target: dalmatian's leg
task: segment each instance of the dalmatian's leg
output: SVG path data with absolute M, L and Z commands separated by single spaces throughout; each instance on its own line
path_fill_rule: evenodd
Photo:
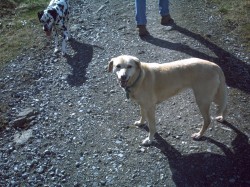
M 54 53 L 58 53 L 59 51 L 58 38 L 58 32 L 56 28 L 55 30 L 55 46 Z
M 64 26 L 63 36 L 62 47 L 62 55 L 65 55 L 66 53 L 66 40 L 70 39 L 69 38 L 68 31 L 66 27 Z
M 68 41 L 71 37 L 70 32 L 69 21 L 70 23 L 69 13 L 69 9 L 68 7 L 65 17 L 66 17 L 65 20 L 65 27 L 67 32 L 67 36 L 66 40 Z
M 71 39 L 71 33 L 70 35 L 69 27 L 67 25 L 68 30 L 67 28 L 67 35 L 66 39 L 67 41 Z

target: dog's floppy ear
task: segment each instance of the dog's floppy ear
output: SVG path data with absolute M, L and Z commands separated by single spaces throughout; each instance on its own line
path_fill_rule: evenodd
M 39 21 L 40 21 L 44 13 L 44 11 L 41 11 L 37 13 Z
M 111 59 L 108 63 L 108 72 L 112 72 L 113 68 L 113 60 Z
M 141 68 L 141 64 L 140 60 L 136 57 L 133 57 L 133 59 L 139 69 Z

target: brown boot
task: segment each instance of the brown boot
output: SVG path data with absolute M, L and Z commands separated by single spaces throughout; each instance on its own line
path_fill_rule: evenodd
M 150 35 L 146 28 L 146 25 L 137 25 L 137 29 L 139 33 L 139 36 L 145 36 Z
M 170 15 L 165 15 L 167 16 L 162 16 L 161 23 L 161 25 L 168 26 L 166 25 L 170 25 L 174 23 L 174 21 L 171 17 Z

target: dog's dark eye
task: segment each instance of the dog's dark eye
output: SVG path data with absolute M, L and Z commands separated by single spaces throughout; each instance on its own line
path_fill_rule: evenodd
M 116 68 L 120 69 L 121 67 L 121 65 L 117 65 Z
M 132 68 L 132 65 L 128 65 L 127 67 L 128 69 Z

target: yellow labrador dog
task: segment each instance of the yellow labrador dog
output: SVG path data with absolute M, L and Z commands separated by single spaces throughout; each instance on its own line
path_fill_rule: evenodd
M 157 104 L 175 95 L 182 90 L 186 88 L 192 88 L 196 101 L 204 120 L 203 125 L 199 132 L 193 134 L 192 137 L 196 139 L 200 138 L 204 133 L 208 127 L 211 121 L 209 111 L 211 103 L 214 102 L 218 105 L 218 115 L 216 118 L 218 121 L 223 122 L 225 114 L 227 97 L 227 89 L 223 72 L 219 66 L 211 62 L 196 58 L 185 59 L 168 63 L 158 64 L 160 63 L 146 63 L 142 62 L 136 57 L 126 55 L 122 55 L 111 59 L 108 64 L 109 72 L 114 72 L 117 76 L 121 87 L 125 89 L 128 98 L 130 98 L 137 102 L 140 106 L 141 117 L 140 120 L 135 122 L 135 125 L 139 125 L 144 124 L 147 120 L 149 129 L 149 136 L 142 142 L 144 145 L 151 144 L 152 141 L 156 132 L 155 115 L 156 104 Z

